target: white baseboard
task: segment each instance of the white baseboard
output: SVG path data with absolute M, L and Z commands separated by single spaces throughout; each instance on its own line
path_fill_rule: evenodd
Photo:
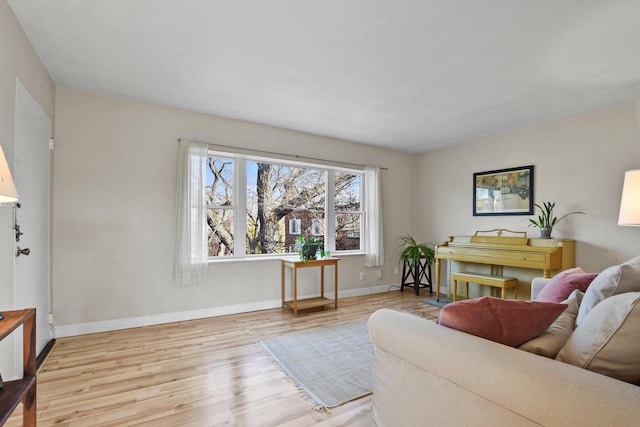
M 54 327 L 54 337 L 58 338 L 110 331 L 177 322 L 255 311 L 277 308 L 281 307 L 281 299 L 256 302 L 192 310 L 118 319 L 59 326 Z M 340 298 L 352 297 L 385 292 L 398 285 L 394 284 L 340 291 Z M 332 299 L 334 294 L 327 292 L 326 296 Z

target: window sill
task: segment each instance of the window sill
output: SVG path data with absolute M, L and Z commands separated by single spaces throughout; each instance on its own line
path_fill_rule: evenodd
M 245 262 L 255 262 L 264 261 L 279 260 L 284 257 L 291 256 L 297 256 L 294 254 L 278 254 L 274 255 L 257 255 L 242 257 L 229 257 L 211 258 L 208 260 L 208 264 L 228 263 Z M 366 253 L 358 251 L 359 252 L 348 252 L 332 253 L 332 257 L 341 258 L 355 256 L 364 256 Z

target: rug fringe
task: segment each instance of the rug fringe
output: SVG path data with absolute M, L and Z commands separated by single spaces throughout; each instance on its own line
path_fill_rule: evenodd
M 373 349 L 366 331 L 366 320 L 334 326 L 266 339 L 256 339 L 264 353 L 271 359 L 273 365 L 285 374 L 285 378 L 297 388 L 299 396 L 313 404 L 313 409 L 318 412 L 324 412 L 372 392 L 371 369 L 362 369 L 373 362 Z M 332 376 L 344 371 L 334 381 L 328 382 Z M 295 345 L 297 341 L 310 344 L 306 346 Z M 307 354 L 309 348 L 315 349 L 311 355 Z M 349 357 L 349 351 L 354 351 L 353 357 Z M 361 362 L 354 366 L 355 359 Z
M 313 410 L 322 413 L 329 412 L 329 408 L 323 405 L 319 405 L 303 388 L 299 386 L 291 376 L 275 361 L 273 357 L 269 357 L 273 366 L 278 370 L 283 373 L 287 381 L 295 387 L 297 391 L 299 396 L 306 401 L 310 402 L 313 406 L 312 407 Z M 266 355 L 270 356 L 269 352 L 262 346 L 260 340 L 256 340 L 256 344 L 259 346 Z

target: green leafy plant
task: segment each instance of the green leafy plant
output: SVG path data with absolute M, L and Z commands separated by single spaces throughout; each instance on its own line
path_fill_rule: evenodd
M 535 205 L 540 211 L 540 215 L 535 219 L 529 219 L 529 227 L 535 227 L 541 229 L 546 228 L 550 229 L 554 227 L 558 222 L 567 217 L 574 214 L 584 214 L 584 212 L 574 211 L 561 216 L 562 217 L 556 217 L 553 212 L 556 204 L 555 202 L 543 202 L 542 206 L 536 203 Z
M 296 239 L 295 248 L 299 255 L 300 259 L 304 261 L 316 259 L 316 254 L 319 249 L 321 258 L 330 257 L 330 251 L 325 251 L 324 248 L 323 243 L 317 239 L 313 236 L 306 238 L 301 235 Z
M 419 262 L 421 258 L 425 258 L 426 262 L 431 265 L 434 261 L 434 251 L 431 247 L 431 244 L 425 243 L 418 243 L 414 238 L 409 235 L 399 237 L 401 241 L 400 249 L 401 247 L 400 260 L 411 265 L 415 265 Z

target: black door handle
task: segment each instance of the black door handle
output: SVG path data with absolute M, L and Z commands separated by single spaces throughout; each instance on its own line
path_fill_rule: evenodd
M 20 247 L 17 247 L 17 250 L 16 257 L 18 257 L 21 255 L 29 255 L 30 253 L 30 248 L 21 249 Z

